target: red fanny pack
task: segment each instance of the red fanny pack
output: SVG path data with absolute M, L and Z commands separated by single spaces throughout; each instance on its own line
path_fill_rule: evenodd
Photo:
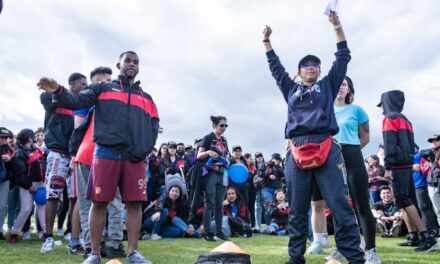
M 325 163 L 327 159 L 332 145 L 333 139 L 332 137 L 329 137 L 320 143 L 310 143 L 299 147 L 295 147 L 292 141 L 290 141 L 290 148 L 295 162 L 300 169 L 313 169 L 317 168 L 321 166 Z

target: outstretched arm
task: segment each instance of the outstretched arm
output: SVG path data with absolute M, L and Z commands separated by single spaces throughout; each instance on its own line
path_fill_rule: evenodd
M 339 43 L 346 40 L 344 32 L 338 16 L 337 15 L 334 11 L 330 11 L 329 18 L 330 23 L 334 26 L 334 28 L 336 35 L 336 43 Z

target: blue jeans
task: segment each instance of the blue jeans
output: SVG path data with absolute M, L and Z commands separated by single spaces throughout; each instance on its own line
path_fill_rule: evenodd
M 370 197 L 371 199 L 373 204 L 374 204 L 380 201 L 380 195 L 378 191 L 370 191 L 372 190 L 369 191 Z
M 8 200 L 8 228 L 11 229 L 14 225 L 15 220 L 17 215 L 17 211 L 20 207 L 19 190 L 18 184 L 17 186 L 16 184 L 10 191 L 9 189 Z
M 258 190 L 256 195 L 255 206 L 255 227 L 260 230 L 263 228 L 261 226 L 262 222 L 262 209 L 263 205 L 262 192 L 261 190 Z
M 265 209 L 265 213 L 264 218 L 265 216 L 265 221 L 266 225 L 269 225 L 271 220 L 269 215 L 270 211 L 270 207 L 273 201 L 274 193 L 277 190 L 274 188 L 269 187 L 265 187 L 261 189 L 261 193 L 263 204 Z
M 183 237 L 186 233 L 189 227 L 189 225 L 179 217 L 175 216 L 171 221 L 172 225 L 170 226 L 164 226 L 161 228 L 160 235 L 164 238 L 170 238 Z M 196 238 L 200 237 L 200 235 L 199 231 L 195 231 L 195 232 L 192 236 L 186 235 L 189 237 L 196 237 Z
M 168 216 L 168 209 L 164 208 L 161 212 L 160 218 L 155 222 L 152 220 L 152 216 L 149 217 L 144 221 L 143 226 L 147 231 L 147 232 L 151 232 L 153 234 L 159 234 L 159 233 L 161 230 L 162 224 L 164 223 Z
M 222 219 L 222 232 L 224 236 L 230 237 L 232 235 L 231 228 L 229 224 L 229 220 L 228 216 L 223 216 Z M 214 229 L 216 225 L 215 226 L 215 221 L 212 221 L 211 224 L 211 230 L 213 230 Z
M 273 222 L 261 231 L 264 234 L 270 234 L 275 233 L 280 236 L 285 236 L 286 234 L 286 230 L 284 229 L 280 229 L 280 227 L 277 223 L 273 223 Z

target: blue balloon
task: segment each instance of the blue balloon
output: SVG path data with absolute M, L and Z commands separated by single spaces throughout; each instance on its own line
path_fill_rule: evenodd
M 228 174 L 230 179 L 234 182 L 238 184 L 244 183 L 248 179 L 249 175 L 248 169 L 242 164 L 233 164 L 228 170 Z
M 34 200 L 37 205 L 45 205 L 47 201 L 46 198 L 46 188 L 39 188 L 33 195 Z

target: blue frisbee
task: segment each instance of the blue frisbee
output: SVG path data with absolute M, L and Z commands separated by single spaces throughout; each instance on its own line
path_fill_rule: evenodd
M 233 164 L 228 170 L 228 174 L 230 179 L 234 182 L 238 184 L 244 183 L 248 179 L 249 175 L 248 169 L 242 164 Z

